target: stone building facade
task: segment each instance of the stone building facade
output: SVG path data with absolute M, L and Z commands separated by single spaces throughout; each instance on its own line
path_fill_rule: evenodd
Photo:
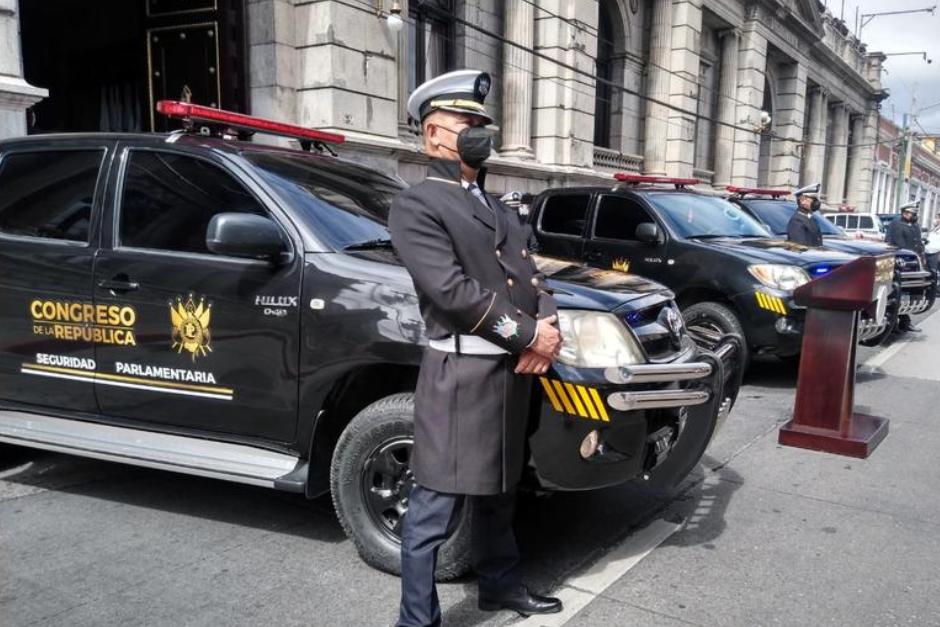
M 386 22 L 391 0 L 220 0 L 233 6 L 225 15 L 242 15 L 243 39 L 234 54 L 245 66 L 245 98 L 232 104 L 253 114 L 346 133 L 345 154 L 417 181 L 425 170 L 416 129 L 407 118 L 404 103 L 416 83 L 451 68 L 472 67 L 490 71 L 495 81 L 488 103 L 500 124 L 498 153 L 491 161 L 490 189 L 537 191 L 547 186 L 609 181 L 613 171 L 628 171 L 696 178 L 720 190 L 726 185 L 788 187 L 821 180 L 827 203 L 869 207 L 880 103 L 885 96 L 880 84 L 882 55 L 869 53 L 817 0 L 416 0 L 401 2 L 406 28 L 395 34 Z M 18 1 L 23 7 L 41 0 L 0 0 L 0 135 L 27 132 L 24 110 L 38 99 L 62 97 L 53 85 L 29 84 L 31 59 L 17 45 Z M 148 25 L 157 0 L 139 0 L 147 6 L 142 37 L 155 37 Z M 149 99 L 144 108 L 153 109 L 155 69 L 148 58 Z M 162 4 L 201 6 L 206 0 L 161 0 Z M 224 62 L 217 72 L 222 86 L 229 80 Z
M 933 217 L 940 213 L 940 151 L 935 139 L 915 140 L 911 147 L 911 168 L 908 176 L 900 166 L 905 157 L 903 153 L 902 130 L 890 120 L 882 118 L 879 127 L 880 144 L 876 153 L 870 206 L 873 213 L 897 213 L 899 205 L 912 201 L 920 201 L 920 221 L 923 226 L 933 225 Z M 899 169 L 901 174 L 899 187 Z

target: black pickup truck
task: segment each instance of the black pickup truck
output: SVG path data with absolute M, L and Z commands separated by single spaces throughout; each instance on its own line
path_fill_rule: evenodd
M 619 185 L 572 188 L 556 188 L 543 191 L 533 201 L 530 220 L 540 253 L 585 262 L 593 266 L 643 276 L 665 284 L 674 291 L 690 330 L 705 346 L 729 332 L 745 336 L 748 350 L 745 361 L 754 353 L 772 354 L 784 358 L 795 357 L 800 352 L 805 311 L 792 301 L 793 289 L 855 258 L 842 252 L 795 245 L 771 234 L 745 211 L 723 198 L 690 189 L 698 180 L 618 174 Z M 885 318 L 862 320 L 860 333 L 882 333 L 887 322 Z
M 924 268 L 920 258 L 914 251 L 897 248 L 881 242 L 850 237 L 840 228 L 816 211 L 813 216 L 823 235 L 825 248 L 857 255 L 880 255 L 894 252 L 896 260 L 895 281 L 887 304 L 888 325 L 877 334 L 865 334 L 861 340 L 867 344 L 879 343 L 885 340 L 895 328 L 899 316 L 918 314 L 928 311 L 934 304 L 937 278 L 932 272 Z M 729 187 L 729 200 L 745 210 L 778 237 L 786 237 L 788 222 L 797 209 L 795 201 L 785 199 L 789 194 L 787 190 Z
M 0 141 L 0 442 L 264 486 L 314 497 L 331 491 L 338 518 L 366 561 L 394 573 L 399 567 L 399 530 L 411 487 L 412 395 L 426 341 L 413 284 L 389 245 L 386 223 L 392 198 L 404 185 L 397 179 L 323 152 L 285 149 L 229 139 L 230 132 L 266 131 L 291 136 L 308 147 L 343 138 L 175 102 L 162 107 L 184 118 L 193 131 L 164 134 L 64 134 Z M 557 299 L 565 352 L 550 372 L 534 382 L 530 432 L 525 486 L 538 490 L 587 490 L 635 480 L 674 484 L 692 470 L 734 400 L 738 387 L 737 337 L 727 337 L 711 352 L 692 343 L 668 289 L 640 278 L 542 258 L 539 262 Z M 455 577 L 468 566 L 468 532 L 464 521 L 441 553 L 439 577 Z

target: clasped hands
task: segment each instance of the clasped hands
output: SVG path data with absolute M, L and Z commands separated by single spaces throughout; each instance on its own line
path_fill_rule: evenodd
M 524 350 L 520 356 L 514 372 L 520 374 L 544 374 L 558 356 L 562 342 L 560 333 L 554 324 L 557 320 L 557 315 L 553 315 L 537 321 L 538 329 L 536 340 L 532 345 Z

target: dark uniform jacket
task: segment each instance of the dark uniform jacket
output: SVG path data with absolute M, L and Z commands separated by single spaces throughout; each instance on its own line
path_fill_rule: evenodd
M 897 247 L 914 251 L 923 256 L 924 250 L 923 238 L 919 226 L 915 223 L 909 223 L 900 218 L 894 220 L 888 225 L 885 239 L 886 243 L 893 245 Z
M 488 207 L 462 186 L 458 161 L 431 161 L 426 180 L 398 194 L 390 212 L 390 230 L 396 251 L 413 278 L 428 339 L 443 339 L 453 335 L 477 335 L 508 351 L 507 355 L 475 355 L 451 353 L 428 348 L 423 359 L 415 398 L 415 443 L 411 463 L 418 483 L 435 491 L 458 494 L 493 494 L 508 491 L 518 482 L 524 463 L 526 423 L 533 378 L 513 373 L 519 355 L 534 339 L 538 319 L 556 313 L 553 297 L 543 289 L 542 278 L 527 250 L 527 234 L 510 208 L 492 197 Z M 481 171 L 477 184 L 482 187 L 485 172 Z
M 812 246 L 817 247 L 823 245 L 823 239 L 821 231 L 818 225 L 815 221 L 812 215 L 808 215 L 803 211 L 797 210 L 788 222 L 787 233 L 789 241 L 807 246 Z

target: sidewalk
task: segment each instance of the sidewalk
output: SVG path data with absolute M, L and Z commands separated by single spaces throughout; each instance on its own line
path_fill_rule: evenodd
M 890 418 L 890 433 L 867 461 L 777 446 L 777 428 L 792 412 L 793 391 L 778 383 L 757 381 L 746 387 L 742 398 L 706 456 L 707 469 L 665 513 L 635 533 L 605 559 L 557 590 L 578 613 L 567 617 L 567 625 L 747 625 L 940 625 L 940 433 L 940 314 L 919 321 L 923 331 L 879 352 L 860 367 L 856 396 L 857 410 Z M 522 621 L 527 625 L 559 625 L 551 616 Z M 669 521 L 685 519 L 685 525 L 670 536 Z M 650 539 L 657 541 L 667 539 L 644 558 Z M 618 570 L 630 570 L 613 581 L 608 575 Z

